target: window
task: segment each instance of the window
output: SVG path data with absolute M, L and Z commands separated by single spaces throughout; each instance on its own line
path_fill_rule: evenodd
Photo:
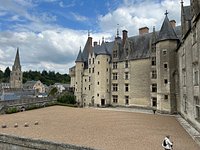
M 126 56 L 130 55 L 129 54 L 129 51 L 127 47 L 126 49 Z
M 118 103 L 118 95 L 113 95 L 113 103 Z
M 187 101 L 187 97 L 184 93 L 183 98 L 183 104 L 184 112 L 187 113 L 187 109 L 188 105 Z
M 94 68 L 92 68 L 92 73 L 94 73 Z
M 85 82 L 87 82 L 87 79 L 85 79 Z
M 125 68 L 128 68 L 128 61 L 125 61 Z
M 156 97 L 152 97 L 152 105 L 153 107 L 157 107 L 157 98 Z
M 88 89 L 90 90 L 90 84 Z
M 162 53 L 163 51 L 163 55 L 166 55 L 167 54 L 167 50 L 165 49 L 163 49 Z
M 89 73 L 91 73 L 91 68 L 89 68 Z
M 91 59 L 89 59 L 89 64 L 91 64 Z
M 98 61 L 98 64 L 100 64 L 100 61 Z
M 167 69 L 168 67 L 167 63 L 164 63 L 164 69 Z
M 129 96 L 125 96 L 125 105 L 129 105 Z
M 86 86 L 85 89 L 86 91 Z
M 200 101 L 198 96 L 194 96 L 195 106 L 196 104 L 196 110 L 195 108 L 196 112 L 196 120 L 197 118 L 199 122 L 200 120 Z
M 152 84 L 152 92 L 157 92 L 157 84 Z
M 125 80 L 128 80 L 129 78 L 129 73 L 127 72 L 125 72 Z
M 91 77 L 89 77 L 89 83 L 91 81 Z
M 167 84 L 168 82 L 168 80 L 166 79 L 164 79 L 164 83 Z
M 113 69 L 117 69 L 117 62 L 113 62 Z
M 152 66 L 155 66 L 156 64 L 156 57 L 152 57 Z
M 118 50 L 114 50 L 113 53 L 113 58 L 117 58 L 117 54 L 118 56 L 117 51 Z
M 93 65 L 94 63 L 94 57 L 93 59 Z
M 128 92 L 129 90 L 129 84 L 125 84 L 125 92 Z
M 168 100 L 168 95 L 164 95 L 164 100 Z
M 152 79 L 156 79 L 157 77 L 157 75 L 156 70 L 153 70 L 152 73 Z
M 98 74 L 99 76 L 99 71 Z
M 108 73 L 108 68 L 106 70 Z
M 99 82 L 97 82 L 97 85 L 99 85 Z
M 198 85 L 199 81 L 199 70 L 198 72 L 197 67 L 196 67 L 192 70 L 194 70 L 194 76 L 193 74 L 194 78 L 193 76 L 194 80 L 193 78 L 194 85 Z
M 186 86 L 186 71 L 184 70 L 182 70 L 182 82 L 183 86 Z
M 99 97 L 99 94 L 97 94 L 97 97 Z
M 113 80 L 117 80 L 117 73 L 113 73 Z
M 113 91 L 118 91 L 118 84 L 113 84 Z

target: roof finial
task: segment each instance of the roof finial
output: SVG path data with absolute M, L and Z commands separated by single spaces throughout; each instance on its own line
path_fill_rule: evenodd
M 182 5 L 184 3 L 183 0 L 181 0 Z
M 155 32 L 155 26 L 153 26 L 153 32 Z
M 81 50 L 81 45 L 80 47 L 80 52 Z
M 119 37 L 119 24 L 117 24 L 117 37 Z
M 88 29 L 88 37 L 90 37 L 90 31 Z
M 102 37 L 102 43 L 104 43 L 104 37 Z
M 168 15 L 168 11 L 166 9 L 165 15 L 167 16 Z

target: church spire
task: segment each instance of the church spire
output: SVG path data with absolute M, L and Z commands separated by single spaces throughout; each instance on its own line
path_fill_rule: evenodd
M 20 60 L 19 55 L 19 48 L 17 48 L 17 51 L 14 63 L 13 68 L 19 68 L 21 70 Z

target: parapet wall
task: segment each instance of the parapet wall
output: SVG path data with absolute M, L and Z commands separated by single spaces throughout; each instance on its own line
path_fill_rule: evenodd
M 15 136 L 13 136 L 5 134 L 0 134 L 0 149 L 3 150 L 38 150 L 93 150 L 95 149 L 84 147 L 67 144 L 51 142 L 52 141 L 47 141 L 36 139 L 27 138 Z

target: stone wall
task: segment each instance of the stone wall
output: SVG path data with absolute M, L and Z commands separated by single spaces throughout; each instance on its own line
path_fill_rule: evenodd
M 85 147 L 68 144 L 58 143 L 36 139 L 27 138 L 15 136 L 13 136 L 5 134 L 0 134 L 0 149 L 3 150 L 38 150 L 93 150 L 95 149 Z

